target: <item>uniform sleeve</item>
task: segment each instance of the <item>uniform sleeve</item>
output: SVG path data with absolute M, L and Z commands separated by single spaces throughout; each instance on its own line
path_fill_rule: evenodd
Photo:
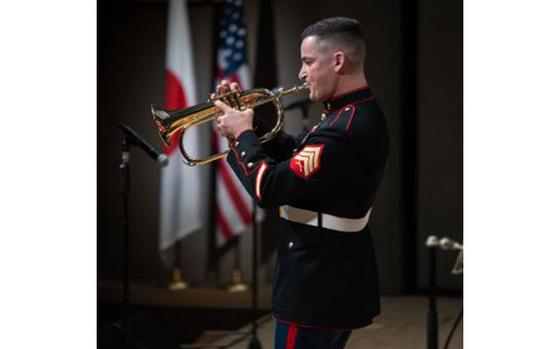
M 299 135 L 294 137 L 282 131 L 280 131 L 274 138 L 267 142 L 263 143 L 263 148 L 266 153 L 271 157 L 276 160 L 284 160 L 288 158 L 293 154 L 293 150 L 298 146 L 300 141 L 304 137 L 305 133 Z M 258 137 L 260 137 L 271 130 L 271 127 L 258 120 L 260 119 L 255 118 L 256 133 Z
M 323 129 L 312 133 L 303 147 L 286 159 L 281 161 L 275 159 L 268 154 L 260 143 L 254 131 L 249 130 L 242 133 L 232 147 L 228 157 L 229 164 L 248 192 L 260 207 L 265 208 L 277 207 L 286 204 L 294 203 L 319 191 L 325 190 L 336 183 L 344 171 L 343 162 L 350 145 L 346 134 L 335 129 Z

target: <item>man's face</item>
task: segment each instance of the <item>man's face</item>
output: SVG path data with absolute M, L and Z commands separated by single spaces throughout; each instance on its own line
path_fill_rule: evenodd
M 335 61 L 334 54 L 330 53 L 328 48 L 321 48 L 316 36 L 308 36 L 301 42 L 301 54 L 302 66 L 299 73 L 299 79 L 309 83 L 310 87 L 310 91 L 309 98 L 315 102 L 323 102 L 328 100 L 334 95 L 338 79 L 335 69 Z

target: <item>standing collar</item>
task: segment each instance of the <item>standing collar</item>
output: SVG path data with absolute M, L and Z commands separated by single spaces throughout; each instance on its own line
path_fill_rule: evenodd
M 330 99 L 324 103 L 325 110 L 328 112 L 342 107 L 357 101 L 372 97 L 372 92 L 368 85 L 366 85 L 353 90 L 352 90 L 340 95 L 335 96 Z

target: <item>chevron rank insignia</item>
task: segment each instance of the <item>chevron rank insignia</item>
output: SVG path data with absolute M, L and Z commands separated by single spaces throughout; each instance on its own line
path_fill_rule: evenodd
M 320 159 L 323 149 L 324 145 L 307 145 L 300 151 L 296 155 L 291 158 L 290 163 L 290 169 L 298 176 L 303 179 L 307 179 L 320 169 Z

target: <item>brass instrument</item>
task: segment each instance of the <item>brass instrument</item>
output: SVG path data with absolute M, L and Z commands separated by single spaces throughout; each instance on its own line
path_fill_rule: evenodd
M 226 156 L 229 151 L 225 151 L 211 155 L 204 159 L 195 159 L 191 157 L 183 146 L 183 137 L 187 129 L 191 127 L 195 127 L 206 123 L 212 121 L 220 115 L 220 110 L 214 105 L 213 101 L 208 100 L 207 102 L 182 109 L 172 110 L 165 110 L 153 105 L 151 107 L 152 113 L 159 135 L 166 146 L 170 145 L 171 140 L 177 132 L 180 132 L 179 137 L 179 147 L 182 154 L 189 166 L 195 166 L 205 164 L 217 160 Z M 240 110 L 252 109 L 267 103 L 273 103 L 276 108 L 277 116 L 276 123 L 272 130 L 260 137 L 259 140 L 262 143 L 269 141 L 280 131 L 283 125 L 284 115 L 282 104 L 280 99 L 284 96 L 293 93 L 308 90 L 309 86 L 305 83 L 285 90 L 281 87 L 271 90 L 260 88 L 252 89 L 241 92 L 237 91 L 231 91 L 217 96 L 217 98 L 233 108 Z

